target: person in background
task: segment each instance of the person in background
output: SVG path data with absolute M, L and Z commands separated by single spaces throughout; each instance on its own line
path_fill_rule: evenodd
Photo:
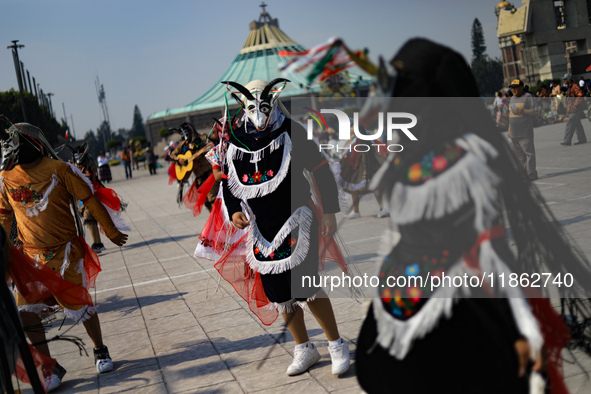
M 121 158 L 123 162 L 125 170 L 125 174 L 127 180 L 132 178 L 132 168 L 131 164 L 132 160 L 131 154 L 127 147 L 125 147 L 122 152 L 121 154 Z
M 134 146 L 133 142 L 130 142 L 129 148 L 130 156 L 132 164 L 132 168 L 136 170 L 139 170 L 138 155 L 140 149 L 138 149 Z
M 147 151 L 146 153 L 147 157 L 148 166 L 150 173 L 150 175 L 156 175 L 157 161 L 157 155 L 155 155 L 151 146 L 150 146 Z
M 112 180 L 112 176 L 109 164 L 109 160 L 106 156 L 104 151 L 100 151 L 97 157 L 98 169 L 99 177 L 100 181 L 108 183 Z
M 531 94 L 524 92 L 523 81 L 517 79 L 512 81 L 510 88 L 513 94 L 509 104 L 509 125 L 508 136 L 511 140 L 514 151 L 517 157 L 523 166 L 528 180 L 532 181 L 538 179 L 536 168 L 536 159 L 534 142 L 533 123 L 533 118 L 537 113 L 535 100 Z
M 581 122 L 582 113 L 584 109 L 585 101 L 583 92 L 579 86 L 573 80 L 572 74 L 568 73 L 562 78 L 567 86 L 566 99 L 566 115 L 568 119 L 566 124 L 564 138 L 560 144 L 566 146 L 570 146 L 573 136 L 576 134 L 578 140 L 574 145 L 585 144 L 587 140 L 583 126 Z

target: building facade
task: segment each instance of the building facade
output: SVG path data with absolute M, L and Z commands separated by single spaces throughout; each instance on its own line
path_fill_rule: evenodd
M 591 78 L 591 73 L 585 71 L 591 63 L 591 0 L 522 0 L 520 5 L 515 5 L 506 1 L 499 3 L 495 10 L 497 17 L 497 33 L 503 61 L 504 82 L 507 87 L 513 79 L 520 78 L 527 84 L 534 85 L 541 81 L 552 79 L 561 79 L 567 71 L 577 77 Z

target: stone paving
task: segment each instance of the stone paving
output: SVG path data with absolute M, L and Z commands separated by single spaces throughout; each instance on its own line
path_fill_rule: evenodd
M 51 352 L 68 371 L 58 393 L 228 393 L 252 392 L 361 393 L 355 377 L 355 362 L 346 374 L 337 378 L 331 374 L 326 338 L 311 315 L 306 312 L 306 322 L 311 339 L 318 347 L 323 359 L 307 373 L 289 378 L 284 372 L 291 361 L 294 342 L 279 320 L 269 327 L 261 324 L 213 267 L 213 262 L 193 257 L 197 237 L 207 218 L 207 211 L 195 218 L 188 209 L 175 204 L 176 185 L 168 186 L 165 168 L 160 168 L 157 175 L 151 177 L 146 169 L 135 171 L 133 179 L 125 181 L 123 167 L 112 168 L 115 181 L 109 183 L 129 204 L 125 217 L 131 228 L 128 244 L 121 249 L 104 239 L 107 250 L 100 255 L 103 270 L 92 293 L 98 307 L 104 337 L 115 363 L 114 372 L 97 376 L 91 357 L 81 356 L 75 346 L 67 342 L 50 343 Z M 561 146 L 564 123 L 537 128 L 535 134 L 540 179 L 536 183 L 543 193 L 557 218 L 586 254 L 591 257 L 591 144 L 567 147 Z M 357 264 L 367 273 L 377 255 L 380 236 L 390 219 L 376 219 L 377 207 L 374 201 L 365 199 L 361 204 L 362 218 L 341 222 L 340 232 Z M 332 298 L 341 335 L 351 342 L 353 358 L 356 339 L 364 314 L 364 302 L 348 298 Z M 591 392 L 591 378 L 585 373 L 591 370 L 591 361 L 579 352 L 576 356 L 581 367 L 572 364 L 572 356 L 566 356 L 565 373 L 571 393 Z M 60 328 L 61 318 L 59 314 L 48 335 L 63 333 L 73 322 L 68 321 Z M 81 326 L 77 326 L 67 333 L 83 338 L 90 353 L 93 347 Z M 591 124 L 584 120 L 584 126 L 591 141 Z

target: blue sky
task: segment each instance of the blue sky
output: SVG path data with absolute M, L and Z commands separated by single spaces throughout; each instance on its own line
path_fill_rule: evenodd
M 11 51 L 4 48 L 17 38 L 25 47 L 19 53 L 20 59 L 44 91 L 54 93 L 52 104 L 58 118 L 63 117 L 62 102 L 69 120 L 73 118 L 76 137 L 81 139 L 88 130 L 96 130 L 102 121 L 102 114 L 97 98 L 94 79 L 98 76 L 105 89 L 112 129 L 131 128 L 134 105 L 138 105 L 144 120 L 152 113 L 185 105 L 201 96 L 221 76 L 245 42 L 251 21 L 259 18 L 261 0 L 159 0 L 1 0 L 0 33 L 3 49 L 0 53 L 0 92 L 17 87 Z M 374 61 L 380 55 L 389 60 L 406 40 L 413 37 L 426 37 L 456 49 L 469 60 L 471 55 L 470 34 L 474 18 L 478 18 L 483 25 L 488 54 L 493 57 L 500 57 L 496 33 L 495 1 L 483 0 L 363 0 L 266 0 L 271 17 L 279 19 L 280 28 L 293 39 L 306 47 L 311 47 L 334 36 L 343 38 L 349 47 L 356 49 L 366 47 Z

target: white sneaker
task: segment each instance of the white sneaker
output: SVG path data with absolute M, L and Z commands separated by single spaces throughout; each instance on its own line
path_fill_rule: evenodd
M 381 209 L 380 209 L 377 215 L 378 218 L 382 218 L 387 217 L 389 216 L 389 212 L 385 211 L 387 210 Z
M 94 349 L 94 355 L 95 365 L 98 373 L 100 374 L 112 371 L 113 369 L 113 363 L 106 346 L 102 346 L 104 347 L 98 349 Z
M 359 212 L 357 212 L 351 211 L 349 214 L 345 215 L 345 218 L 349 219 L 353 219 L 360 218 L 361 216 Z
M 54 390 L 60 386 L 63 379 L 66 373 L 66 371 L 61 365 L 56 363 L 56 365 L 52 374 L 50 377 L 46 378 L 45 385 L 47 388 L 47 392 L 53 391 Z
M 287 369 L 287 375 L 291 376 L 299 374 L 305 372 L 312 366 L 319 361 L 321 357 L 316 347 L 312 343 L 308 342 L 307 343 L 298 345 L 294 348 L 294 360 L 291 365 Z
M 335 346 L 329 346 L 328 350 L 330 354 L 332 363 L 332 374 L 337 375 L 343 374 L 349 369 L 350 363 L 350 353 L 349 349 L 348 344 L 344 339 L 340 338 L 339 340 L 340 344 Z

